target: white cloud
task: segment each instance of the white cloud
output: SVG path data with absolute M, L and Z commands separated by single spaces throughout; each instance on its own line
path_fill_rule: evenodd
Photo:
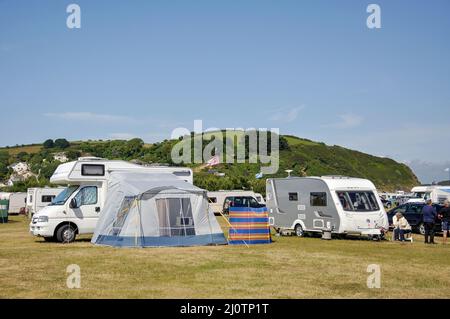
M 338 116 L 340 120 L 339 122 L 334 123 L 326 125 L 323 126 L 326 127 L 342 129 L 346 129 L 353 128 L 359 126 L 363 123 L 364 119 L 363 117 L 355 114 L 350 113 L 346 113 Z
M 292 108 L 289 108 L 279 109 L 272 113 L 270 117 L 269 118 L 271 121 L 288 123 L 291 122 L 295 121 L 298 117 L 300 111 L 304 109 L 304 105 Z
M 88 112 L 64 112 L 62 113 L 45 113 L 44 115 L 48 117 L 55 117 L 60 118 L 65 120 L 84 121 L 91 121 L 112 122 L 121 122 L 125 121 L 128 122 L 135 121 L 133 118 L 126 116 L 108 114 L 104 114 Z

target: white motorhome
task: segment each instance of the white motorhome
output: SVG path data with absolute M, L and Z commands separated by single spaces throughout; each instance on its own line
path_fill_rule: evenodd
M 123 161 L 102 159 L 93 157 L 85 157 L 72 162 L 60 164 L 50 179 L 51 183 L 69 185 L 54 200 L 51 204 L 34 216 L 30 224 L 30 231 L 32 235 L 44 237 L 46 241 L 72 242 L 78 234 L 90 234 L 94 232 L 100 214 L 108 198 L 106 198 L 108 181 L 111 172 L 146 172 L 150 174 L 159 173 L 170 173 L 191 184 L 193 183 L 193 173 L 191 169 L 183 167 L 147 167 Z
M 302 237 L 306 233 L 320 233 L 327 229 L 336 234 L 355 234 L 379 237 L 383 234 L 383 229 L 387 230 L 389 226 L 387 215 L 374 185 L 371 181 L 364 179 L 336 176 L 325 176 L 321 177 L 295 177 L 266 179 L 266 199 L 270 224 L 282 233 L 294 230 L 297 236 Z
M 51 204 L 53 199 L 65 189 L 61 187 L 54 188 L 48 187 L 43 188 L 30 188 L 27 190 L 26 205 L 26 211 L 29 217 L 31 217 L 39 211 L 45 207 Z
M 212 210 L 214 214 L 219 214 L 223 212 L 225 203 L 228 200 L 234 201 L 231 198 L 243 196 L 248 196 L 252 197 L 260 204 L 265 204 L 264 197 L 260 194 L 252 191 L 238 190 L 221 190 L 219 191 L 208 191 L 207 193 L 209 205 L 210 209 Z
M 428 186 L 417 186 L 412 188 L 411 192 L 413 193 L 412 198 L 408 200 L 408 203 L 425 203 L 429 199 L 431 199 L 433 203 L 438 204 L 443 204 L 446 200 L 450 200 L 450 186 L 445 186 L 432 185 Z
M 12 193 L 9 197 L 9 207 L 8 214 L 18 214 L 22 212 L 25 212 L 26 206 L 27 193 L 25 192 L 19 192 L 17 193 Z

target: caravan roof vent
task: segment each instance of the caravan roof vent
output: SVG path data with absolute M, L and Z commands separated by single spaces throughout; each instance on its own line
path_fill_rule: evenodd
M 81 161 L 88 161 L 101 160 L 105 160 L 104 158 L 96 157 L 79 157 L 78 160 Z
M 322 176 L 322 178 L 340 179 L 349 179 L 351 178 L 347 176 L 337 175 L 324 175 L 326 176 Z

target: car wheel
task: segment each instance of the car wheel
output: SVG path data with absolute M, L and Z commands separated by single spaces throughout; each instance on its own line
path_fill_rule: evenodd
M 421 235 L 425 235 L 425 227 L 423 223 L 420 223 L 418 227 L 418 230 Z
M 70 225 L 62 225 L 58 230 L 56 236 L 58 242 L 63 243 L 71 243 L 71 242 L 75 241 L 76 235 L 76 231 L 74 227 Z
M 295 227 L 295 233 L 297 237 L 304 237 L 305 235 L 305 233 L 301 225 L 299 224 L 298 223 Z

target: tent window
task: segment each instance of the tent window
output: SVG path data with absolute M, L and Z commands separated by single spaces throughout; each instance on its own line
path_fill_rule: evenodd
M 135 199 L 135 197 L 125 197 L 125 198 L 122 202 L 121 206 L 119 210 L 115 221 L 114 222 L 112 229 L 112 235 L 119 235 L 122 228 L 125 223 L 127 217 L 131 207 Z
M 158 214 L 160 233 L 161 236 L 188 236 L 195 235 L 195 231 L 192 210 L 191 202 L 189 198 L 163 198 L 159 199 L 156 199 L 156 203 Z

